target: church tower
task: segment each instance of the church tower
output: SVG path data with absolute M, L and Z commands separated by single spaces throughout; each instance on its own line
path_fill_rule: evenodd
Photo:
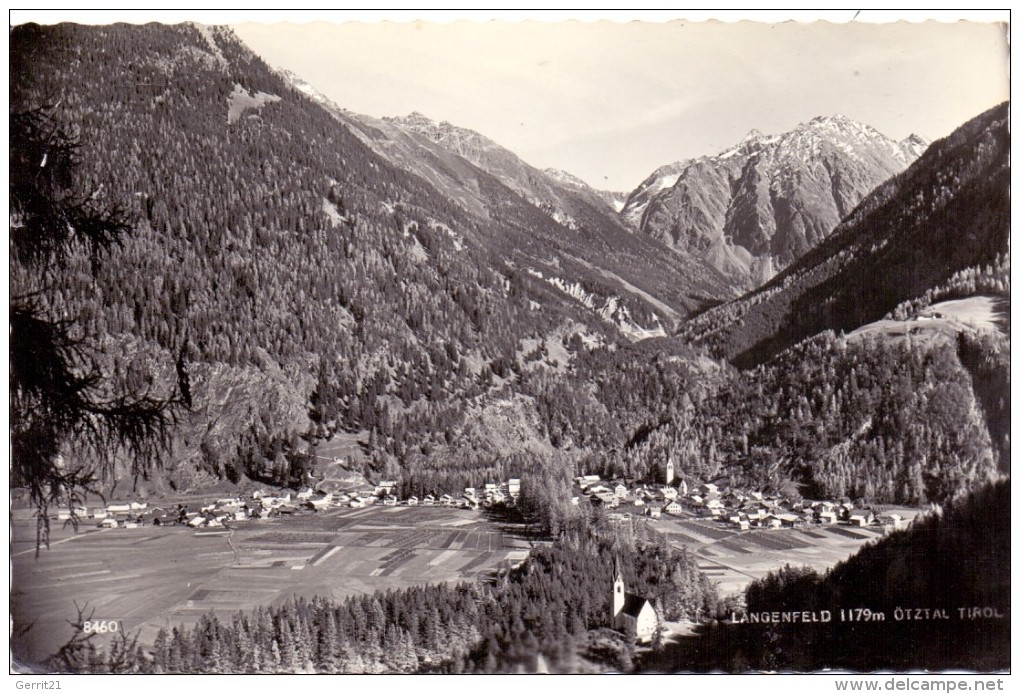
M 613 603 L 613 620 L 615 625 L 616 619 L 623 609 L 626 601 L 626 596 L 624 583 L 618 559 L 614 563 Z
M 673 461 L 671 459 L 667 461 L 665 475 L 665 483 L 667 486 L 672 484 L 675 474 L 675 470 Z

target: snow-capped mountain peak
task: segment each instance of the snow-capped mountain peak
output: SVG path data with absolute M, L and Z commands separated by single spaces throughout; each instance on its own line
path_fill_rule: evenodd
M 737 144 L 721 153 L 661 167 L 632 192 L 621 215 L 631 224 L 682 251 L 697 253 L 747 287 L 762 283 L 822 240 L 874 187 L 906 168 L 925 150 L 927 143 L 913 135 L 899 142 L 843 114 L 817 116 L 784 133 L 769 136 L 753 129 Z

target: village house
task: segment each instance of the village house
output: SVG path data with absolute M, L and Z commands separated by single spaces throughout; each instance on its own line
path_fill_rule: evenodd
M 837 521 L 837 515 L 835 511 L 831 509 L 827 510 L 823 510 L 816 512 L 816 517 L 819 523 L 826 524 L 835 524 Z
M 642 497 L 646 503 L 650 503 L 660 501 L 664 498 L 662 494 L 659 490 L 653 489 L 647 489 L 642 493 Z
M 793 527 L 803 523 L 803 518 L 797 514 L 791 513 L 784 513 L 779 515 L 779 518 L 783 527 Z
M 507 490 L 509 495 L 515 498 L 520 495 L 520 488 L 521 484 L 520 479 L 514 478 L 510 478 L 507 485 Z
M 743 503 L 747 497 L 744 493 L 739 490 L 734 489 L 730 489 L 721 495 L 724 503 L 736 507 Z
M 714 495 L 719 493 L 719 489 L 717 485 L 712 483 L 705 483 L 698 489 L 703 496 Z
M 741 511 L 746 514 L 749 519 L 760 519 L 765 517 L 768 513 L 762 504 L 755 503 L 753 504 L 745 505 L 741 507 Z
M 673 515 L 680 515 L 682 511 L 680 504 L 674 500 L 669 500 L 661 509 L 666 513 Z
M 663 498 L 671 500 L 678 498 L 679 493 L 677 489 L 672 487 L 663 487 L 660 491 Z
M 593 506 L 604 506 L 608 508 L 616 508 L 619 504 L 618 498 L 613 494 L 607 490 L 590 495 L 589 499 Z
M 717 495 L 712 495 L 705 499 L 704 504 L 706 508 L 711 509 L 720 509 L 725 508 L 722 499 Z
M 848 519 L 851 525 L 861 527 L 865 527 L 871 524 L 874 519 L 874 515 L 869 511 L 862 511 L 851 514 Z
M 751 519 L 744 513 L 739 513 L 731 516 L 728 519 L 731 524 L 737 527 L 741 530 L 749 530 L 751 526 Z
M 616 497 L 621 499 L 627 496 L 628 491 L 627 487 L 623 484 L 618 484 L 614 487 L 613 491 Z
M 263 505 L 268 508 L 275 508 L 286 504 L 290 504 L 291 500 L 291 494 L 288 492 L 286 496 L 282 497 L 275 497 L 267 496 L 262 498 Z
M 652 504 L 647 506 L 646 511 L 647 515 L 653 519 L 661 517 L 662 507 L 656 504 Z
M 72 514 L 79 518 L 88 517 L 88 508 L 81 506 L 77 506 L 72 509 L 58 511 L 57 516 L 57 520 L 70 520 Z

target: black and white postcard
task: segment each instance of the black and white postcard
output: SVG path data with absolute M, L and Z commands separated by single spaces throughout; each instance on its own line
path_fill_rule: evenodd
M 941 17 L 840 11 L 793 14 L 571 13 L 72 13 L 13 11 L 9 33 L 10 663 L 21 688 L 73 674 L 195 674 L 826 673 L 843 689 L 865 674 L 882 690 L 934 688 L 910 673 L 961 673 L 953 689 L 1000 689 L 1010 666 L 1010 144 L 1008 11 Z

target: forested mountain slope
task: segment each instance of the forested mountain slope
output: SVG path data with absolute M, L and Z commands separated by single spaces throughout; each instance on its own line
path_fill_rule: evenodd
M 902 302 L 920 296 L 966 268 L 982 269 L 1000 262 L 1009 252 L 1009 153 L 1008 104 L 1003 103 L 970 121 L 945 139 L 936 142 L 906 171 L 880 186 L 856 207 L 827 239 L 770 282 L 739 299 L 707 311 L 685 325 L 681 332 L 695 343 L 710 346 L 715 353 L 743 365 L 756 364 L 807 337 L 827 329 L 847 331 L 882 317 Z
M 499 228 L 507 216 L 524 220 L 519 227 L 488 236 L 483 242 L 497 253 L 538 271 L 552 266 L 564 280 L 590 276 L 610 281 L 607 290 L 651 300 L 657 320 L 669 324 L 708 303 L 734 295 L 727 279 L 701 260 L 684 254 L 673 257 L 659 241 L 629 232 L 601 194 L 565 172 L 540 171 L 500 145 L 472 130 L 434 121 L 416 112 L 404 118 L 376 118 L 342 109 L 291 72 L 283 72 L 289 83 L 325 107 L 369 148 L 395 166 L 421 177 L 448 199 L 482 220 L 482 227 Z M 651 316 L 642 315 L 645 327 Z M 642 310 L 642 301 L 633 305 Z M 548 218 L 536 217 L 536 211 Z
M 573 261 L 598 265 L 603 279 L 608 279 L 616 291 L 652 295 L 666 304 L 655 303 L 656 323 L 670 324 L 709 303 L 734 295 L 729 282 L 709 265 L 687 254 L 674 258 L 660 242 L 629 232 L 595 191 L 566 185 L 528 165 L 511 153 L 474 132 L 443 124 L 443 128 L 422 117 L 403 119 L 377 119 L 345 112 L 337 114 L 376 151 L 398 166 L 421 176 L 449 197 L 488 220 L 504 217 L 507 205 L 518 205 L 529 216 L 525 236 L 503 236 L 499 244 L 500 252 L 512 257 L 526 253 L 529 266 L 540 271 L 555 257 L 567 264 L 565 276 L 586 274 Z M 438 135 L 447 129 L 470 134 L 469 142 L 480 141 L 487 144 L 481 157 L 477 148 L 463 148 Z M 642 325 L 652 328 L 650 315 L 644 315 Z M 418 128 L 423 122 L 433 125 L 438 130 Z M 535 218 L 536 210 L 549 218 L 544 220 Z
M 49 283 L 43 298 L 53 313 L 76 319 L 108 372 L 125 390 L 173 374 L 173 354 L 185 350 L 196 400 L 167 466 L 288 481 L 294 474 L 295 454 L 300 433 L 376 429 L 376 453 L 392 466 L 407 459 L 411 445 L 427 458 L 434 444 L 472 446 L 455 440 L 469 410 L 479 413 L 503 400 L 531 432 L 534 408 L 529 399 L 496 395 L 523 345 L 580 333 L 599 344 L 627 339 L 616 328 L 652 328 L 663 311 L 618 280 L 628 262 L 589 242 L 586 246 L 610 262 L 606 271 L 569 252 L 587 244 L 557 241 L 566 230 L 490 176 L 476 178 L 492 205 L 487 219 L 471 214 L 425 181 L 377 156 L 329 113 L 295 91 L 225 30 L 197 26 L 24 26 L 12 31 L 12 110 L 45 107 L 54 119 L 77 131 L 80 142 L 78 186 L 98 203 L 125 207 L 138 231 L 98 269 L 79 255 Z M 13 292 L 35 291 L 39 284 L 26 269 L 12 262 Z M 633 265 L 669 288 L 672 268 L 661 262 L 659 278 L 640 258 Z M 678 291 L 664 298 L 682 315 L 689 296 Z

